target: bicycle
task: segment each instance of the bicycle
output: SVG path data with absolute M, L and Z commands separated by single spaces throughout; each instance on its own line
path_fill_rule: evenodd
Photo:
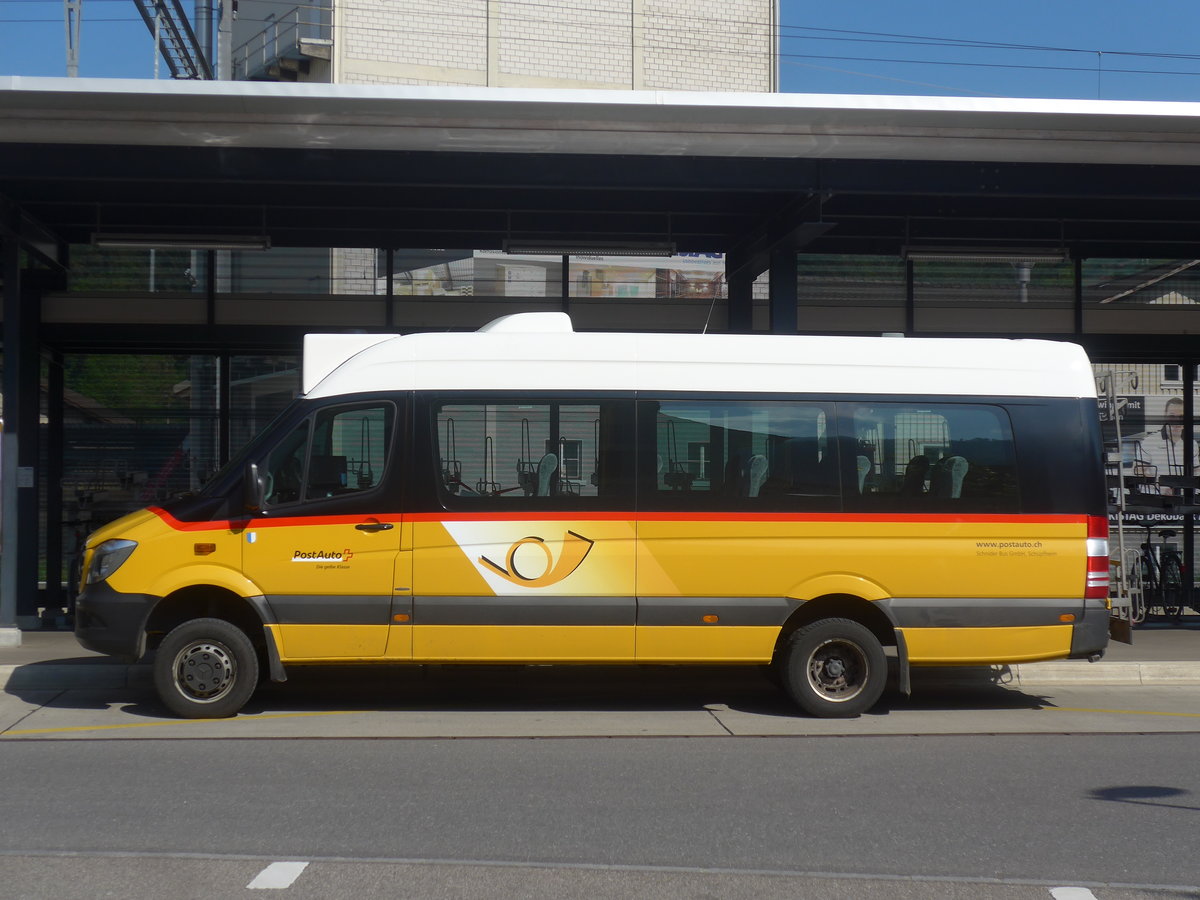
M 1144 603 L 1146 609 L 1157 607 L 1162 609 L 1164 617 L 1178 624 L 1182 615 L 1184 604 L 1184 566 L 1179 552 L 1166 542 L 1177 535 L 1175 531 L 1163 531 L 1159 533 L 1162 542 L 1155 553 L 1152 525 L 1147 523 L 1147 541 L 1141 545 L 1140 565 Z

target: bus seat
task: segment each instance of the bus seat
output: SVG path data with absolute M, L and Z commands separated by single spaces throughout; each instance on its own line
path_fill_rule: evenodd
M 323 455 L 313 454 L 309 463 L 308 486 L 308 497 L 328 496 L 348 489 L 347 472 L 347 457 L 338 455 Z
M 950 456 L 939 461 L 934 467 L 931 479 L 931 492 L 940 499 L 960 499 L 962 490 L 963 480 L 969 469 L 969 462 L 962 456 Z
M 540 460 L 537 467 L 537 496 L 542 497 L 549 496 L 552 479 L 559 463 L 557 455 L 548 452 Z
M 912 458 L 906 466 L 900 493 L 903 496 L 915 496 L 925 492 L 925 482 L 929 472 L 930 465 L 928 457 L 923 454 Z
M 857 484 L 859 494 L 863 494 L 865 486 L 866 477 L 870 473 L 872 466 L 870 459 L 866 456 L 862 455 L 858 455 L 856 459 L 857 473 Z
M 749 471 L 747 483 L 747 496 L 753 498 L 758 497 L 763 484 L 766 480 L 769 472 L 769 467 L 767 459 L 764 455 L 757 454 L 750 457 L 748 469 Z
M 721 492 L 724 496 L 741 497 L 746 496 L 746 474 L 741 455 L 733 454 L 728 459 L 724 468 L 724 479 Z

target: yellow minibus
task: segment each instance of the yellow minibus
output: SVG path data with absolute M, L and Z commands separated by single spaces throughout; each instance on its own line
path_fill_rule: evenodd
M 912 666 L 965 666 L 1100 656 L 1109 637 L 1106 499 L 1094 383 L 1088 357 L 1074 344 L 1036 340 L 580 333 L 562 312 L 506 316 L 473 333 L 307 336 L 300 398 L 196 494 L 125 516 L 89 536 L 76 615 L 76 637 L 87 648 L 139 660 L 152 654 L 155 685 L 165 705 L 182 717 L 228 717 L 242 708 L 263 676 L 282 682 L 293 667 L 356 664 L 771 664 L 798 707 L 816 716 L 853 717 L 874 706 L 887 682 L 890 651 L 905 691 Z

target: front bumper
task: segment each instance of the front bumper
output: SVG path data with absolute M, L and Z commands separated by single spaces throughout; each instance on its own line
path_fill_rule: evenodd
M 144 652 L 146 622 L 151 610 L 160 598 L 151 595 L 122 593 L 114 590 L 105 582 L 87 585 L 77 598 L 75 613 L 75 635 L 79 643 L 86 649 L 136 661 Z

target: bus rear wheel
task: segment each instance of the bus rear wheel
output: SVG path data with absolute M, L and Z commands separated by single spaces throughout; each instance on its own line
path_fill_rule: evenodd
M 837 618 L 821 620 L 799 629 L 788 638 L 778 662 L 780 678 L 789 696 L 808 714 L 825 718 L 846 718 L 855 717 L 868 710 L 877 702 L 885 687 L 887 675 L 886 657 L 879 641 L 869 629 L 855 621 Z
M 184 718 L 221 718 L 235 715 L 249 699 L 257 685 L 259 665 L 253 645 L 244 632 L 224 619 L 202 618 L 184 622 L 166 635 L 158 649 L 153 668 L 155 686 L 160 699 L 171 711 Z

